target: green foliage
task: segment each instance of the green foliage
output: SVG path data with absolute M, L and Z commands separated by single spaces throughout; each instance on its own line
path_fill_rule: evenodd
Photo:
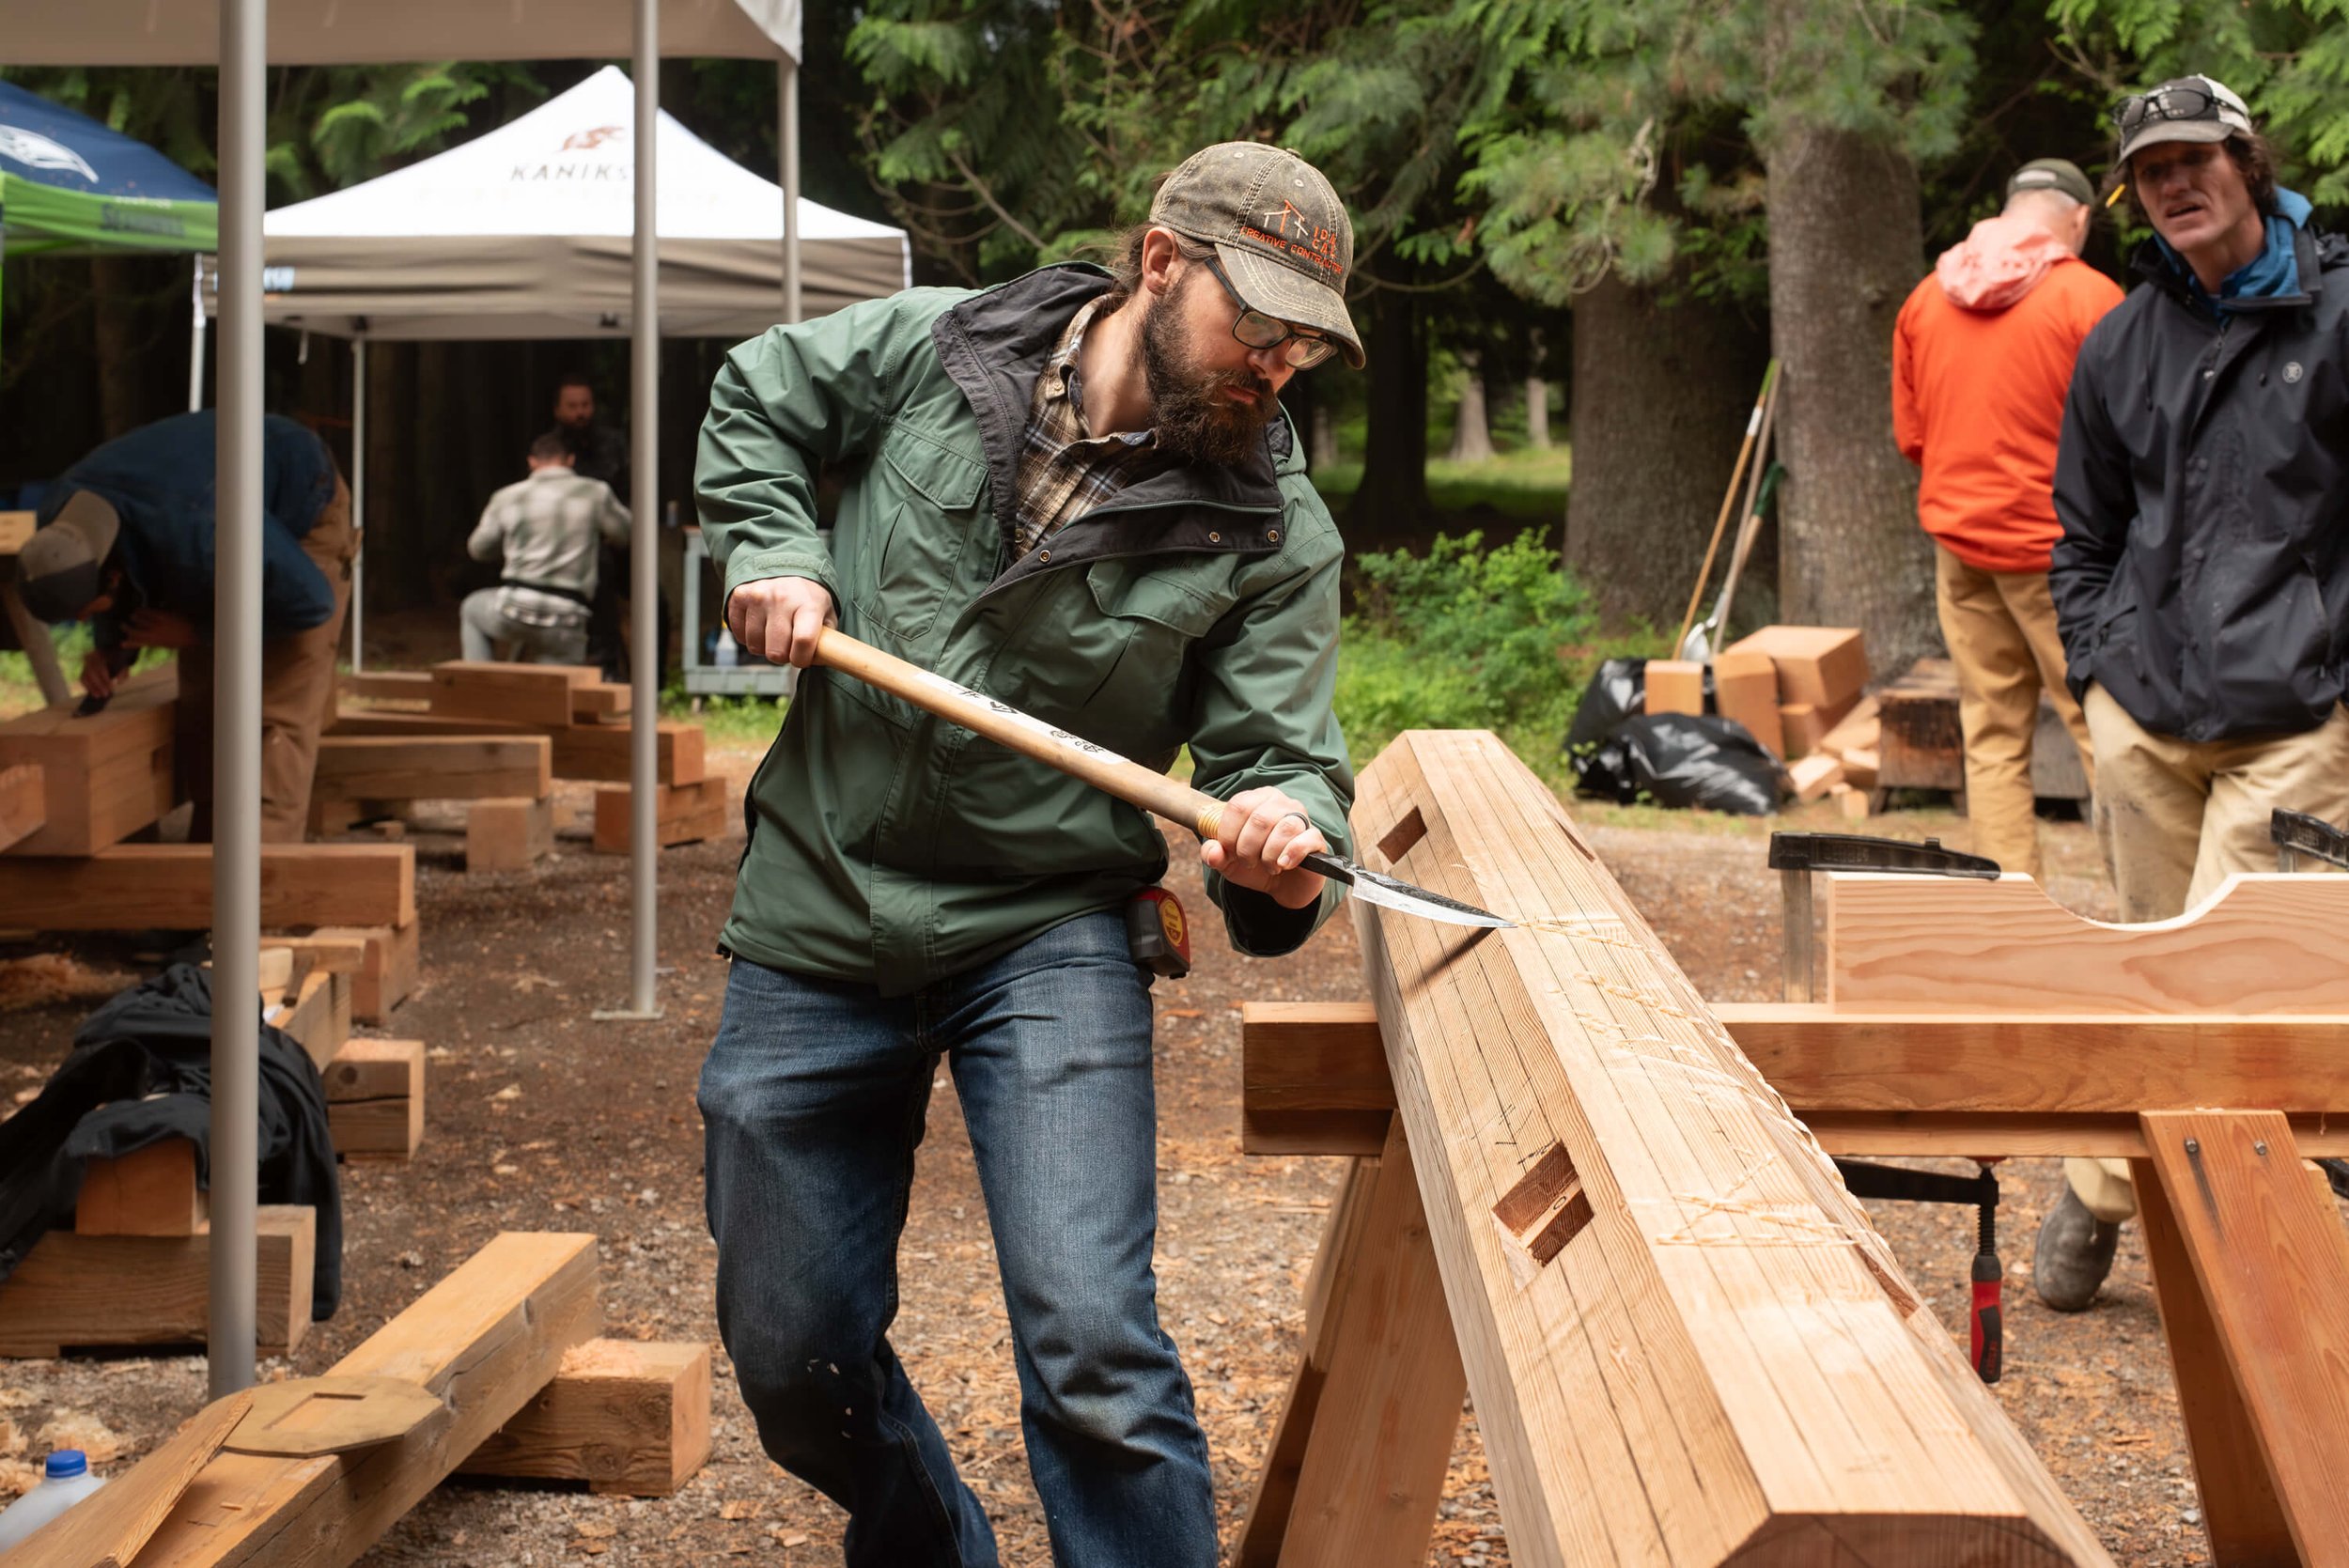
M 2279 148 L 2284 179 L 2320 206 L 2349 206 L 2349 0 L 2250 0 L 2222 5 L 2207 0 L 2051 0 L 2046 15 L 2062 29 L 2061 44 L 2077 70 L 2108 102 L 2157 81 L 2189 73 L 2208 73 L 2244 96 L 2262 130 Z
M 1535 767 L 1554 769 L 1558 739 L 1571 715 L 1575 693 L 1559 660 L 1559 649 L 1585 639 L 1595 623 L 1583 591 L 1564 570 L 1552 545 L 1536 532 L 1487 551 L 1480 532 L 1438 536 L 1423 556 L 1406 550 L 1358 556 L 1358 611 L 1345 622 L 1335 706 L 1357 759 L 1365 761 L 1403 729 L 1490 727 Z

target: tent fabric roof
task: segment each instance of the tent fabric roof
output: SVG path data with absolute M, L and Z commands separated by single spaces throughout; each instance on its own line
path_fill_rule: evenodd
M 269 212 L 264 220 L 268 320 L 339 335 L 425 339 L 612 335 L 627 332 L 630 306 L 630 241 L 633 220 L 634 88 L 626 73 L 609 66 L 516 120 L 435 157 L 357 186 Z M 731 162 L 663 112 L 658 128 L 662 331 L 673 335 L 747 335 L 774 323 L 781 308 L 782 189 Z M 800 200 L 803 304 L 811 316 L 906 287 L 910 254 L 903 232 Z
M 155 149 L 12 84 L 0 81 L 0 217 L 9 254 L 55 249 L 193 251 L 210 249 L 217 241 L 217 204 L 214 190 Z
M 447 59 L 506 60 L 626 58 L 632 54 L 632 7 L 618 0 L 405 0 L 396 5 L 362 4 L 352 0 L 270 0 L 267 57 L 272 65 L 353 64 Z M 19 65 L 203 65 L 217 61 L 221 16 L 218 0 L 0 0 L 0 33 L 9 63 Z M 801 54 L 801 0 L 660 0 L 659 42 L 663 55 L 768 58 Z

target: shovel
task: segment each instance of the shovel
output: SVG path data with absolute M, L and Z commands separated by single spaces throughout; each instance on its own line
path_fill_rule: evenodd
M 850 675 L 933 714 L 1061 770 L 1133 805 L 1190 827 L 1203 840 L 1214 838 L 1223 807 L 1221 801 L 986 695 L 958 685 L 827 627 L 818 636 L 817 662 Z M 1365 902 L 1448 924 L 1485 928 L 1510 928 L 1513 924 L 1489 912 L 1370 870 L 1335 854 L 1318 851 L 1306 854 L 1299 866 L 1347 885 Z

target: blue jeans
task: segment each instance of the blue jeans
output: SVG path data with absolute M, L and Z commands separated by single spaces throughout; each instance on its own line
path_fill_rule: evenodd
M 718 1249 L 717 1301 L 722 1333 L 768 1454 L 847 1509 L 848 1568 L 994 1568 L 993 1532 L 887 1340 L 898 1306 L 896 1259 L 933 1075 L 941 1052 L 955 1077 L 992 1228 L 1009 1312 L 1031 1468 L 1061 1568 L 1214 1568 L 1217 1545 L 1207 1454 L 1189 1384 L 1155 1308 L 1155 1121 L 1148 975 L 1129 958 L 1122 917 L 1107 912 L 1066 923 L 995 961 L 907 997 L 884 1000 L 873 986 L 786 973 L 738 957 L 698 1094 L 707 1132 L 708 1216 Z

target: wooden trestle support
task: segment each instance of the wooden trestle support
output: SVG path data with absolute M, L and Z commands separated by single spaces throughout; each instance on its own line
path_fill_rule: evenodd
M 1372 1004 L 1252 1006 L 1247 1022 L 1243 1140 L 1250 1152 L 1353 1154 L 1309 1288 L 1307 1343 L 1235 1557 L 1241 1568 L 1400 1568 L 1423 1562 L 1465 1387 L 1476 1408 L 1514 1561 L 1524 1564 L 2005 1565 L 2111 1561 L 1847 1194 L 1826 1153 L 2131 1156 L 2216 1560 L 2231 1565 L 2349 1560 L 2349 1490 L 2334 1483 L 2349 1445 L 2349 1239 L 2301 1154 L 2340 1148 L 2349 1123 L 2349 989 L 2261 981 L 2251 903 L 2281 901 L 2299 922 L 2275 964 L 2341 929 L 2349 877 L 2232 894 L 2201 955 L 2235 978 L 2125 983 L 2139 935 L 2065 917 L 2030 885 L 1838 878 L 1828 898 L 1833 976 L 1873 964 L 1871 984 L 1831 984 L 1823 1006 L 1711 1008 L 1697 993 L 1544 784 L 1486 733 L 1411 732 L 1366 769 L 1353 821 L 1368 864 L 1519 920 L 1512 931 L 1469 932 L 1354 905 Z M 1886 884 L 1933 910 L 1911 924 L 1915 942 L 1941 954 L 1895 984 L 1862 939 L 1882 940 Z M 2061 917 L 2104 967 L 2049 958 L 2052 927 L 2010 943 L 2023 897 Z M 2197 951 L 2178 922 L 2147 930 L 2172 969 Z

